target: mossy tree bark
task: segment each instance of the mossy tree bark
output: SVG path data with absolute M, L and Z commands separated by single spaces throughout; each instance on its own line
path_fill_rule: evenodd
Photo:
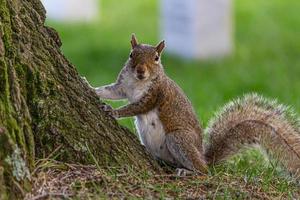
M 96 95 L 80 77 L 75 68 L 67 60 L 60 51 L 61 42 L 55 30 L 44 25 L 46 11 L 39 0 L 0 0 L 0 139 L 0 199 L 10 198 L 12 199 L 21 197 L 23 192 L 30 189 L 30 172 L 34 167 L 34 161 L 38 158 L 43 158 L 58 149 L 59 159 L 68 162 L 92 163 L 95 157 L 100 166 L 120 166 L 128 164 L 140 169 L 145 168 L 155 169 L 157 166 L 139 143 L 136 137 L 126 129 L 118 125 L 116 121 L 104 113 L 99 107 L 101 103 Z

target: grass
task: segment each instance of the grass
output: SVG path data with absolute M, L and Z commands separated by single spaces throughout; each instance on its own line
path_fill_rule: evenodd
M 170 198 L 183 199 L 275 199 L 296 199 L 300 194 L 300 190 L 291 183 L 285 181 L 283 177 L 279 178 L 276 176 L 271 178 L 274 174 L 260 168 L 250 177 L 251 173 L 242 175 L 233 173 L 231 166 L 224 166 L 219 169 L 213 169 L 212 174 L 205 176 L 198 176 L 178 177 L 172 174 L 151 174 L 146 171 L 138 171 L 128 166 L 121 168 L 98 168 L 94 165 L 83 165 L 63 163 L 49 159 L 44 159 L 37 162 L 37 169 L 33 175 L 33 188 L 32 192 L 27 194 L 25 199 L 43 199 L 47 198 L 72 199 L 162 199 Z M 282 184 L 278 188 L 278 182 L 283 182 L 287 184 Z M 261 183 L 269 179 L 268 188 L 266 183 Z
M 163 64 L 168 75 L 180 85 L 192 102 L 200 119 L 205 126 L 217 108 L 223 105 L 231 99 L 249 92 L 254 92 L 277 99 L 284 104 L 292 105 L 299 114 L 300 108 L 300 61 L 299 57 L 300 51 L 300 2 L 296 0 L 277 0 L 267 1 L 255 0 L 251 1 L 235 0 L 234 5 L 235 33 L 235 52 L 227 58 L 198 61 L 182 60 L 174 56 L 164 54 L 162 60 Z M 72 24 L 68 25 L 51 22 L 47 23 L 56 28 L 60 34 L 63 44 L 62 49 L 67 58 L 75 65 L 82 76 L 86 76 L 89 81 L 95 86 L 103 85 L 113 82 L 128 56 L 130 48 L 129 41 L 131 33 L 135 32 L 139 40 L 146 43 L 155 44 L 159 42 L 159 16 L 158 1 L 145 1 L 133 0 L 129 1 L 101 0 L 101 18 L 90 24 Z M 243 192 L 247 186 L 261 189 L 268 198 L 281 194 L 286 198 L 293 198 L 299 188 L 269 162 L 265 161 L 264 157 L 257 151 L 248 151 L 241 156 L 237 156 L 225 164 L 214 169 L 209 179 L 217 180 L 222 184 L 209 189 L 212 193 L 211 198 L 242 198 L 234 195 L 238 192 L 249 195 L 258 194 Z M 168 191 L 180 191 L 181 187 L 170 181 L 166 186 L 153 184 L 150 192 L 159 193 L 163 197 L 170 196 Z M 127 119 L 119 122 L 134 130 L 132 119 Z M 109 102 L 116 106 L 124 103 Z M 241 184 L 233 186 L 235 182 Z

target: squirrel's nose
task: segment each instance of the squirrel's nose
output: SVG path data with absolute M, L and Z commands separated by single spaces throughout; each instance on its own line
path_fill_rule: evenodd
M 138 74 L 144 74 L 145 72 L 145 70 L 143 69 L 138 68 L 137 71 Z

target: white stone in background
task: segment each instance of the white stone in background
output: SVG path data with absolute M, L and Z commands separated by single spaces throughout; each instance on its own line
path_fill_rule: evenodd
M 188 58 L 197 58 L 201 59 L 218 57 L 230 54 L 232 51 L 233 46 L 232 15 L 232 0 L 161 0 L 161 18 L 162 16 L 161 24 L 162 36 L 166 41 L 167 51 L 180 56 Z
M 42 2 L 46 9 L 47 13 L 47 18 L 62 21 L 89 21 L 93 19 L 98 16 L 98 12 L 99 6 L 98 4 L 99 0 L 42 0 Z

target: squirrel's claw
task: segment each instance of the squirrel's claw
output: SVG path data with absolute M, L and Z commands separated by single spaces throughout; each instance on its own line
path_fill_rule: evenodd
M 112 115 L 113 108 L 109 105 L 105 104 L 103 105 L 101 105 L 100 108 L 104 111 L 110 115 Z
M 116 111 L 109 105 L 105 104 L 103 105 L 101 105 L 100 108 L 104 111 L 111 116 L 115 118 L 118 118 Z
M 106 112 L 111 112 L 113 109 L 110 105 L 104 104 L 102 106 L 101 104 L 101 109 L 105 111 Z

